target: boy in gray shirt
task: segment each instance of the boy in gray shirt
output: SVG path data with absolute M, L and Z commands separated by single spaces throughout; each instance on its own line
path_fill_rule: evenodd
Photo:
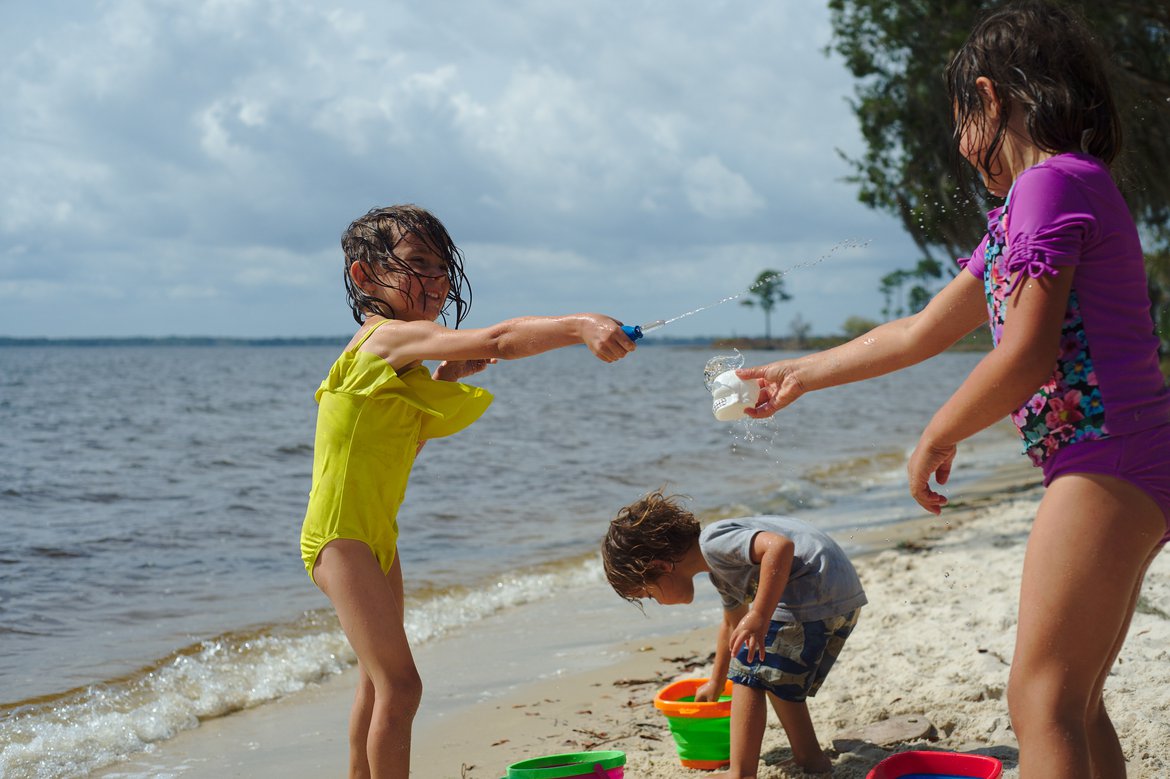
M 767 714 L 765 699 L 770 700 L 788 737 L 795 763 L 806 772 L 831 772 L 831 762 L 818 743 L 805 700 L 816 694 L 855 625 L 866 598 L 854 567 L 836 542 L 812 526 L 790 517 L 764 516 L 719 520 L 702 529 L 693 515 L 672 498 L 657 491 L 622 509 L 611 523 L 601 549 L 607 579 L 617 593 L 631 602 L 650 597 L 664 606 L 692 602 L 694 594 L 693 576 L 706 572 L 721 596 L 724 609 L 711 679 L 696 691 L 695 701 L 717 701 L 726 679 L 733 681 L 731 725 L 731 772 L 723 776 L 736 779 L 756 776 Z

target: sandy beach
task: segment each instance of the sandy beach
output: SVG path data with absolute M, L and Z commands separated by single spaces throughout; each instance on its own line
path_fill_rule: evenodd
M 911 517 L 897 526 L 873 531 L 873 552 L 854 559 L 871 601 L 825 686 L 809 704 L 821 743 L 830 750 L 836 778 L 862 778 L 882 757 L 908 749 L 939 749 L 989 754 L 1003 761 L 1005 777 L 1016 777 L 1017 747 L 1010 727 L 1004 693 L 1014 639 L 1017 593 L 1024 546 L 1041 490 L 1031 469 L 1021 465 L 952 497 L 952 506 L 940 519 Z M 598 749 L 619 749 L 627 755 L 626 776 L 641 779 L 678 779 L 705 775 L 681 766 L 665 719 L 652 705 L 655 692 L 676 678 L 705 675 L 713 647 L 717 612 L 711 612 L 711 627 L 624 642 L 611 648 L 602 667 L 524 685 L 501 696 L 465 707 L 415 731 L 412 775 L 428 779 L 499 779 L 512 762 L 543 755 Z M 101 774 L 108 777 L 152 775 L 271 777 L 286 779 L 345 775 L 344 729 L 352 681 L 348 673 L 285 701 L 205 723 L 160 746 L 153 754 Z M 1170 707 L 1165 686 L 1170 650 L 1170 559 L 1163 555 L 1152 566 L 1127 642 L 1107 686 L 1107 699 L 1134 778 L 1153 779 L 1170 776 Z M 791 756 L 782 730 L 772 715 L 764 740 L 760 779 L 804 776 L 782 764 Z M 454 661 L 421 656 L 420 668 L 426 681 L 428 667 Z

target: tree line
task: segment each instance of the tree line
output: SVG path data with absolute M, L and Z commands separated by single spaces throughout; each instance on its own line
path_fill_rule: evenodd
M 985 212 L 1002 203 L 987 192 L 975 172 L 959 158 L 953 141 L 943 71 L 978 18 L 1001 3 L 990 0 L 829 0 L 833 38 L 825 53 L 839 53 L 857 81 L 851 103 L 864 139 L 864 151 L 856 158 L 837 151 L 850 165 L 859 200 L 869 207 L 896 215 L 922 254 L 912 266 L 886 274 L 880 281 L 884 318 L 894 318 L 920 310 L 955 272 L 954 258 L 971 252 L 986 229 Z M 1170 355 L 1170 5 L 1164 0 L 1127 0 L 1105 3 L 1088 0 L 1064 0 L 1084 17 L 1106 50 L 1125 137 L 1123 152 L 1111 168 L 1142 235 L 1155 325 L 1165 355 Z M 766 337 L 771 340 L 771 316 L 778 303 L 791 299 L 775 270 L 761 273 L 746 305 L 758 306 L 765 314 Z M 855 316 L 844 324 L 847 336 L 868 322 Z

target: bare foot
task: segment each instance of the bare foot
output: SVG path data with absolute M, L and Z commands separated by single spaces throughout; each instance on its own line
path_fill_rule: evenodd
M 782 762 L 777 766 L 784 770 L 785 774 L 793 774 L 797 776 L 832 776 L 832 763 L 828 755 L 822 752 L 818 758 L 805 763 L 800 763 L 794 758 Z

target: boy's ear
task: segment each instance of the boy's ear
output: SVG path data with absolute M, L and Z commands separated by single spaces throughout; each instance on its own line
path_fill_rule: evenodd
M 658 574 L 663 574 L 673 570 L 674 566 L 673 562 L 661 560 L 652 560 L 649 565 L 650 570 Z

